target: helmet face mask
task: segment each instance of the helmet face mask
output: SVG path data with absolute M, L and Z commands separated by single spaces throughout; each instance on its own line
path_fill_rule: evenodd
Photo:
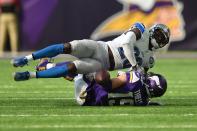
M 170 30 L 169 29 L 166 25 L 161 24 L 158 24 L 154 25 L 154 26 L 150 28 L 149 32 L 150 32 L 151 43 L 155 49 L 161 48 L 165 46 L 165 45 L 169 43 L 170 34 Z

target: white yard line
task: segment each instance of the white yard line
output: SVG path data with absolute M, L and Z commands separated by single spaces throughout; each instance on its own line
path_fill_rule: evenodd
M 65 91 L 27 91 L 29 92 L 25 91 L 15 91 L 17 92 L 9 91 L 0 91 L 0 94 L 8 94 L 12 93 L 17 94 L 72 94 L 75 92 L 73 91 L 67 91 L 63 90 Z
M 177 88 L 187 88 L 192 86 L 187 84 L 183 85 L 182 84 L 180 85 L 176 85 L 178 84 L 174 85 L 171 84 L 170 87 Z M 196 86 L 196 84 L 193 84 L 192 87 L 195 88 Z
M 17 91 L 15 92 L 11 91 L 13 92 L 5 91 L 0 91 L 0 94 L 74 94 L 74 91 L 34 91 L 30 92 L 32 91 L 27 92 L 23 91 Z M 172 94 L 177 93 L 181 93 L 182 92 L 184 94 L 188 94 L 193 93 L 191 94 L 196 94 L 197 92 L 187 92 L 187 93 L 180 91 L 168 91 L 168 93 Z
M 189 98 L 186 96 L 182 97 L 184 96 L 169 96 L 165 98 L 160 98 L 161 101 L 166 100 L 164 101 L 169 100 L 197 100 L 197 98 Z M 184 98 L 185 97 L 187 98 Z M 197 106 L 197 105 L 196 104 L 196 106 Z
M 111 129 L 109 128 L 115 129 L 113 128 L 120 129 L 134 128 L 145 129 L 163 129 L 168 128 L 172 129 L 179 128 L 177 129 L 186 128 L 197 128 L 197 125 L 191 125 L 193 124 L 187 125 L 182 125 L 184 124 L 178 125 L 150 125 L 152 124 L 148 125 L 124 125 L 126 124 L 122 125 L 113 125 L 115 124 L 109 125 L 103 125 L 105 124 L 99 125 L 100 124 L 94 125 L 93 124 L 91 125 L 86 124 L 82 125 L 65 125 L 59 124 L 61 125 L 23 125 L 19 126 L 15 125 L 9 126 L 5 125 L 7 126 L 0 125 L 1 128 L 8 129 L 18 128 L 25 129 L 34 128 L 32 129 L 47 128 L 75 128 L 73 129 L 82 128 L 99 128 L 97 129 L 102 128 L 107 128 Z
M 20 99 L 25 100 L 75 100 L 74 96 L 73 98 L 65 97 L 66 98 L 63 97 L 59 98 L 41 97 L 34 98 L 30 97 L 13 97 L 7 98 L 9 97 L 3 98 L 5 97 L 0 97 L 0 100 L 22 100 Z M 185 98 L 181 97 L 177 97 L 175 98 L 165 98 L 166 101 L 167 99 L 174 100 L 172 99 L 176 100 L 178 99 L 181 100 L 196 100 L 197 98 L 187 98 L 189 97 Z
M 0 108 L 22 108 L 23 107 L 24 108 L 25 106 L 25 110 L 27 108 L 49 108 L 54 107 L 55 108 L 58 106 L 54 105 L 51 104 L 47 106 L 36 105 L 32 106 L 34 105 L 30 106 L 22 105 L 23 106 L 19 105 L 21 106 L 16 106 L 12 105 L 14 106 L 10 105 L 0 105 Z M 76 104 L 77 104 L 77 103 L 76 102 Z
M 193 83 L 195 82 L 193 81 L 189 82 L 168 82 L 171 87 L 176 88 L 183 88 L 193 85 L 194 88 L 197 83 Z M 33 84 L 32 87 L 28 88 L 28 87 L 26 88 L 25 87 L 19 88 L 18 86 L 10 85 L 12 86 L 8 85 L 1 85 L 0 90 L 3 89 L 22 89 L 20 90 L 25 89 L 23 88 L 27 89 L 39 89 L 37 90 L 41 89 L 36 87 L 34 88 L 33 88 Z M 59 89 L 57 90 L 63 89 L 64 91 L 69 88 L 70 90 L 70 88 L 74 90 L 74 85 L 72 86 L 68 86 L 64 87 L 64 86 L 59 87 L 53 86 L 46 86 L 40 87 L 43 89 Z
M 168 91 L 168 93 L 173 94 L 177 93 L 180 94 L 192 94 L 190 93 L 195 94 L 197 93 L 197 92 L 190 91 L 192 92 L 188 91 L 186 92 L 188 93 L 181 91 L 177 91 L 179 90 L 175 91 Z
M 74 90 L 74 86 L 68 86 L 64 85 L 62 86 L 58 86 L 58 87 L 54 85 L 55 86 L 44 86 L 40 88 L 47 89 L 60 89 L 73 88 Z M 12 86 L 6 85 L 1 85 L 0 90 L 2 88 L 9 89 L 18 88 L 19 90 L 19 87 L 18 86 L 10 85 Z M 31 89 L 40 89 L 36 87 L 34 88 L 33 88 L 33 84 L 31 88 L 27 87 L 22 87 L 21 89 L 27 88 Z
M 155 116 L 160 117 L 160 116 L 165 117 L 163 116 L 167 117 L 174 116 L 172 117 L 178 116 L 176 117 L 181 117 L 196 116 L 197 114 L 190 114 L 192 113 L 186 114 L 131 114 L 133 113 L 129 114 L 128 113 L 122 114 L 107 114 L 103 113 L 105 114 L 45 114 L 41 115 L 29 114 L 0 114 L 0 117 L 115 117 L 120 116 L 118 117 L 126 116 L 130 116 L 145 117 L 151 117 Z
M 170 81 L 167 83 L 172 84 L 181 85 L 185 85 L 190 84 L 188 85 L 192 84 L 193 85 L 197 84 L 197 83 L 194 79 L 193 81 L 188 81 L 184 80 L 186 81 Z
M 8 98 L 2 98 L 1 96 L 0 100 L 22 100 L 20 99 L 25 100 L 73 100 L 76 98 L 51 98 L 47 97 L 35 98 L 31 98 L 23 97 L 25 98 L 20 97 L 16 98 L 18 97 Z

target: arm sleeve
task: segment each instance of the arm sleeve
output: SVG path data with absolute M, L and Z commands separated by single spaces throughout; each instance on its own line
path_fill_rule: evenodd
M 130 31 L 131 32 L 127 32 L 124 36 L 124 38 L 123 38 L 121 43 L 124 51 L 124 53 L 126 57 L 132 66 L 135 66 L 137 64 L 136 59 L 134 53 L 134 42 L 136 42 L 136 37 L 134 33 Z

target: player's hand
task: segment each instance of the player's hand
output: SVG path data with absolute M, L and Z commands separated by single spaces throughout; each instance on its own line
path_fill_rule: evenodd
M 135 70 L 138 74 L 139 72 L 139 74 L 141 81 L 144 81 L 142 82 L 146 81 L 147 75 L 143 67 L 141 67 L 137 65 L 133 67 L 132 67 L 134 72 Z
M 128 70 L 131 71 L 136 71 L 143 75 L 145 74 L 145 72 L 144 68 L 137 65 L 133 66 Z

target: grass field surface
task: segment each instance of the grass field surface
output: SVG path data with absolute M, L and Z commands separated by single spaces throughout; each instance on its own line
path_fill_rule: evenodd
M 163 104 L 163 106 L 137 107 L 129 106 L 103 107 L 82 107 L 77 105 L 74 98 L 74 92 L 73 83 L 66 81 L 62 78 L 58 79 L 36 79 L 23 82 L 15 82 L 12 77 L 12 72 L 17 71 L 33 70 L 35 63 L 33 63 L 23 68 L 14 68 L 9 64 L 10 60 L 2 60 L 0 62 L 0 131 L 19 131 L 26 130 L 31 131 L 35 130 L 46 131 L 50 131 L 87 130 L 110 130 L 115 131 L 124 130 L 141 130 L 152 131 L 169 130 L 176 131 L 185 130 L 189 131 L 192 130 L 197 131 L 197 60 L 193 59 L 162 59 L 158 60 L 155 67 L 151 71 L 157 72 L 163 74 L 168 79 L 168 88 L 166 93 L 162 98 L 153 99 L 153 101 L 157 101 Z M 111 73 L 114 77 L 116 73 L 115 71 Z

